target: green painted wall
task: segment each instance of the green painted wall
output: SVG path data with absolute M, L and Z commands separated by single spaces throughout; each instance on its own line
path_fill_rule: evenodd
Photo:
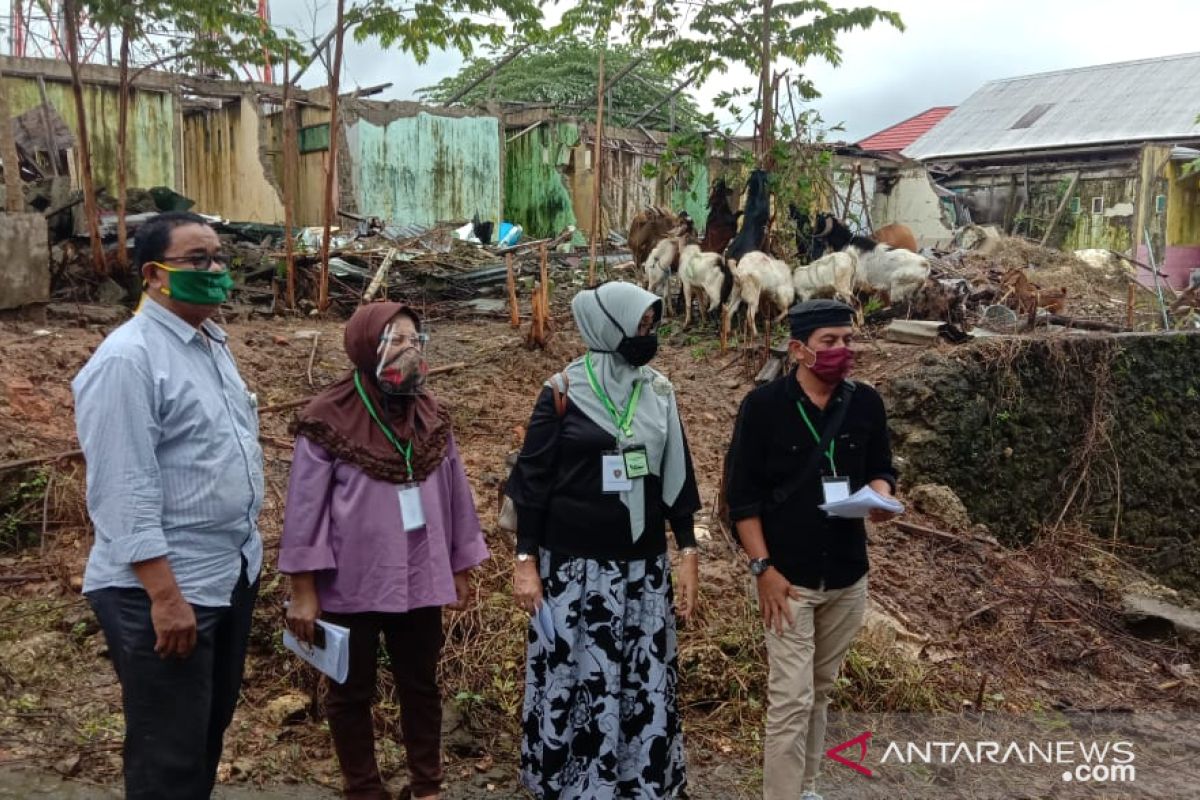
M 128 156 L 129 160 L 128 186 L 135 187 L 165 186 L 175 188 L 175 161 L 173 97 L 168 94 L 137 90 L 134 94 L 130 112 Z M 84 84 L 84 100 L 89 126 L 89 142 L 91 146 L 93 174 L 98 187 L 103 186 L 115 194 L 116 172 L 118 92 L 115 87 Z M 37 80 L 5 77 L 4 85 L 9 94 L 10 114 L 16 116 L 40 105 L 41 101 Z M 47 99 L 72 131 L 78 135 L 77 118 L 72 90 L 68 83 L 46 81 Z
M 493 117 L 443 117 L 422 113 L 412 117 L 401 117 L 379 126 L 361 118 L 347 129 L 347 144 L 353 163 L 353 194 L 360 213 L 378 216 L 400 224 L 432 225 L 444 221 L 469 220 L 477 212 L 482 220 L 496 220 L 500 214 L 501 186 L 499 120 Z
M 570 164 L 571 152 L 580 142 L 579 126 L 573 123 L 546 123 L 506 145 L 504 196 L 505 219 L 523 226 L 526 238 L 543 238 L 555 236 L 568 226 L 578 224 L 563 170 Z
M 1056 230 L 1056 235 L 1063 236 L 1061 246 L 1065 249 L 1101 248 L 1127 252 L 1131 245 L 1135 209 L 1136 183 L 1132 178 L 1081 180 L 1073 195 L 1080 199 L 1079 213 L 1072 213 L 1069 208 L 1064 213 L 1064 222 Z M 1091 213 L 1093 198 L 1102 198 L 1105 211 L 1099 215 Z M 1047 217 L 1054 213 L 1051 209 Z

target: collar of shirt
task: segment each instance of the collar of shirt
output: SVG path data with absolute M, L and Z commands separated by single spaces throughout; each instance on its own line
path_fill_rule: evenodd
M 205 320 L 199 329 L 191 325 L 161 304 L 148 297 L 141 305 L 140 313 L 144 314 L 165 327 L 177 336 L 182 342 L 187 343 L 200 338 L 201 330 L 210 339 L 220 344 L 224 344 L 227 338 L 226 334 L 220 327 L 210 320 Z

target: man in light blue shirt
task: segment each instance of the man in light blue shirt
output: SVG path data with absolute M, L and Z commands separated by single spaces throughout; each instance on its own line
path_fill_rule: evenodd
M 139 228 L 134 256 L 147 288 L 139 314 L 109 335 L 73 382 L 79 439 L 87 462 L 87 505 L 96 532 L 82 587 L 101 623 L 122 688 L 126 727 L 124 769 L 127 798 L 208 798 L 212 792 L 224 738 L 238 698 L 262 558 L 262 541 L 256 524 L 263 497 L 262 451 L 259 445 L 256 402 L 238 374 L 223 331 L 210 320 L 232 285 L 219 237 L 201 216 L 168 212 Z

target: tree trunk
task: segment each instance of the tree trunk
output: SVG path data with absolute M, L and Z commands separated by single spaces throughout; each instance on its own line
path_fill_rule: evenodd
M 344 33 L 344 0 L 338 0 L 337 4 L 335 48 L 330 77 L 330 127 L 328 156 L 326 160 L 325 192 L 323 212 L 323 235 L 321 244 L 320 279 L 319 284 L 318 307 L 323 313 L 328 306 L 330 237 L 335 205 L 334 189 L 337 164 L 339 117 L 340 72 L 343 55 Z
M 774 125 L 774 110 L 771 74 L 771 22 L 772 0 L 763 0 L 763 24 L 762 53 L 760 126 L 761 140 L 761 156 L 763 169 L 769 171 L 774 167 L 772 154 Z
M 602 164 L 603 154 L 602 147 L 604 124 L 605 56 L 607 45 L 607 29 L 606 27 L 604 43 L 599 55 L 596 124 L 593 161 L 593 198 L 589 266 L 589 287 L 594 287 L 596 283 L 596 267 L 597 245 L 600 234 L 602 214 Z
M 98 211 L 91 162 L 86 109 L 84 100 L 78 49 L 78 23 L 79 11 L 77 0 L 64 0 L 64 20 L 66 31 L 67 58 L 70 71 L 77 119 L 78 146 L 84 210 L 88 228 L 92 262 L 97 274 L 106 275 L 108 271 L 98 224 Z
M 127 212 L 128 122 L 131 91 L 129 71 L 130 49 L 130 33 L 128 25 L 122 26 L 119 50 L 119 86 L 117 150 L 117 264 L 122 272 L 128 272 L 129 262 L 127 248 L 129 242 L 125 217 Z
M 19 160 L 12 131 L 11 114 L 8 99 L 8 92 L 3 81 L 3 75 L 0 73 L 0 156 L 3 160 L 6 195 L 5 210 L 12 213 L 24 212 L 23 184 L 20 175 Z
M 287 306 L 290 311 L 296 309 L 295 283 L 294 230 L 294 207 L 296 172 L 299 166 L 296 122 L 291 96 L 291 90 L 289 78 L 290 54 L 285 51 L 284 63 L 283 102 L 283 140 L 282 179 L 285 220 L 285 241 L 287 292 Z

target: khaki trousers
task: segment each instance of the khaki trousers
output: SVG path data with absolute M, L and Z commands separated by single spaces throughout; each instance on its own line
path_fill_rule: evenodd
M 796 587 L 801 598 L 788 600 L 794 623 L 779 636 L 769 629 L 765 635 L 769 665 L 768 704 L 764 750 L 764 800 L 797 800 L 803 791 L 814 791 L 823 755 L 829 696 L 844 656 L 862 625 L 867 595 L 867 580 L 865 576 L 850 587 L 831 591 L 820 591 Z

